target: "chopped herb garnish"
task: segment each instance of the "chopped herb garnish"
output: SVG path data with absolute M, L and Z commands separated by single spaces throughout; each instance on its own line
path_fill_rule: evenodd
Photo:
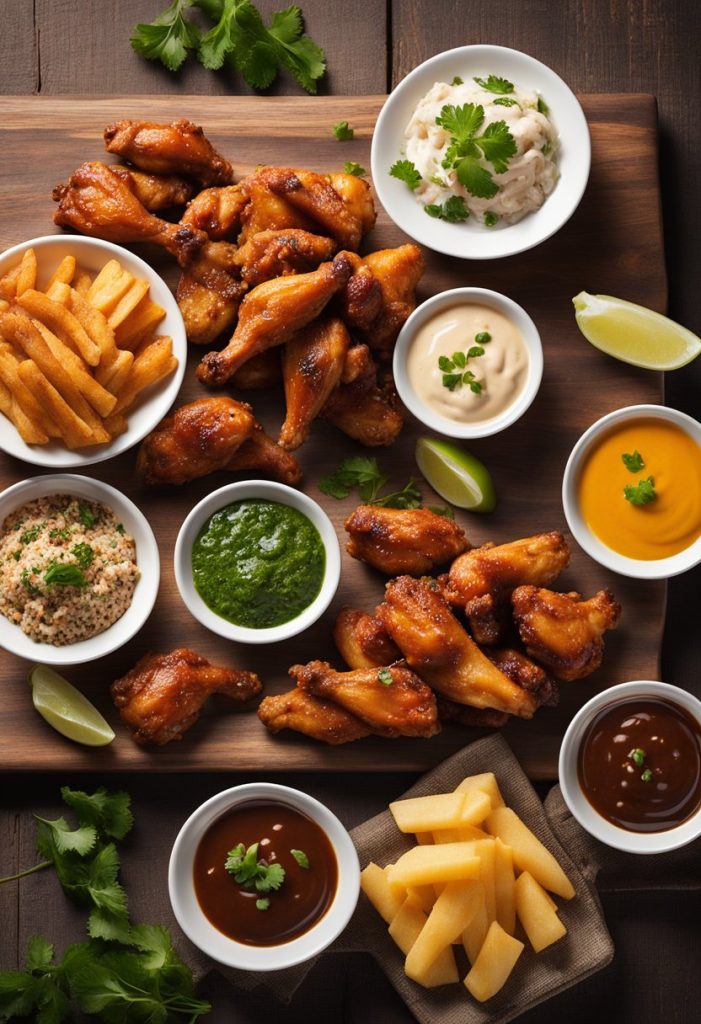
M 94 552 L 91 546 L 86 543 L 81 543 L 73 546 L 71 553 L 75 557 L 78 564 L 81 568 L 86 568 L 90 566 L 94 559 Z
M 393 164 L 389 171 L 390 175 L 402 181 L 412 190 L 416 190 L 421 183 L 421 176 L 418 170 L 412 161 L 405 159 L 400 159 Z
M 491 228 L 497 223 L 499 219 L 497 215 L 490 211 L 487 211 L 484 215 L 484 223 L 486 227 Z
M 68 540 L 70 537 L 70 530 L 63 528 L 64 529 L 55 528 L 50 531 L 49 536 L 50 539 Z
M 310 865 L 308 857 L 304 851 L 296 849 L 291 849 L 290 852 L 299 866 L 307 871 L 310 867 Z
M 81 502 L 79 506 L 79 518 L 81 523 L 88 528 L 92 527 L 99 519 L 99 514 L 96 514 L 87 503 Z
M 256 900 L 256 908 L 260 911 L 265 911 L 269 909 L 270 905 L 270 901 L 267 897 L 263 897 Z
M 37 595 L 41 593 L 40 589 L 35 586 L 31 581 L 29 577 L 29 570 L 26 568 L 21 571 L 20 580 L 22 584 L 29 593 L 33 595 Z M 35 572 L 37 570 L 31 570 Z
M 549 155 L 552 151 L 553 147 L 552 143 L 547 139 L 541 148 L 541 153 L 545 156 Z
M 454 76 L 451 82 L 451 86 L 456 86 L 460 85 L 464 83 L 464 80 L 459 76 Z
M 353 488 L 357 487 L 364 503 L 384 507 L 405 508 L 415 508 L 421 506 L 421 495 L 412 479 L 399 491 L 392 492 L 387 495 L 379 495 L 380 490 L 387 482 L 388 478 L 380 472 L 376 459 L 363 456 L 352 456 L 341 463 L 336 472 L 320 479 L 318 487 L 323 493 L 340 500 L 348 496 Z
M 347 121 L 342 121 L 333 125 L 332 130 L 334 138 L 338 141 L 351 141 L 354 137 L 354 130 Z
M 657 496 L 654 485 L 654 480 L 651 475 L 646 478 L 641 480 L 635 485 L 626 485 L 624 488 L 624 496 L 627 501 L 636 506 L 643 506 L 650 503 L 655 500 Z
M 359 163 L 352 161 L 345 161 L 343 167 L 344 173 L 351 174 L 358 177 L 364 177 L 367 173 L 366 169 L 362 167 Z
M 124 535 L 126 531 L 122 523 L 118 523 L 115 528 L 117 533 L 121 534 L 119 535 Z
M 481 344 L 470 347 L 466 353 L 459 351 L 453 353 L 452 358 L 442 354 L 438 359 L 438 367 L 442 372 L 442 383 L 451 393 L 465 385 L 475 394 L 480 394 L 483 389 L 482 383 L 476 380 L 474 373 L 466 367 L 470 358 L 476 358 L 484 355 L 485 351 Z M 481 341 L 485 343 L 491 340 L 491 335 L 487 332 L 481 332 L 475 336 L 475 341 Z
M 46 585 L 71 586 L 82 588 L 87 586 L 88 582 L 82 572 L 78 565 L 71 563 L 64 563 L 52 562 L 44 575 L 44 581 Z
M 644 763 L 646 755 L 644 749 L 640 748 L 634 748 L 629 752 L 628 757 L 631 761 L 632 760 L 637 767 L 641 767 Z
M 496 76 L 490 74 L 487 79 L 477 77 L 473 78 L 475 82 L 487 91 L 498 94 L 508 94 L 514 92 L 514 85 L 506 79 Z
M 488 332 L 484 331 L 482 332 L 478 332 L 475 336 L 475 342 L 480 345 L 484 345 L 492 340 L 492 335 Z
M 391 671 L 387 668 L 383 668 L 378 671 L 377 676 L 378 680 L 382 685 L 387 686 L 392 685 L 393 679 Z
M 492 101 L 493 105 L 499 105 L 509 107 L 514 106 L 520 106 L 517 100 L 509 97 L 501 96 Z
M 18 549 L 12 553 L 12 557 L 15 561 L 19 561 L 22 555 L 21 549 Z
M 632 454 L 628 453 L 623 453 L 621 457 L 623 462 L 628 470 L 633 473 L 639 472 L 645 465 L 643 458 L 636 448 Z
M 442 163 L 443 168 L 455 170 L 458 180 L 472 195 L 482 198 L 491 198 L 498 192 L 498 185 L 494 182 L 491 171 L 480 162 L 481 157 L 492 165 L 494 172 L 501 173 L 507 169 L 509 159 L 517 153 L 517 146 L 505 122 L 499 121 L 489 124 L 481 135 L 476 135 L 484 121 L 484 106 L 469 103 L 461 106 L 444 105 L 435 122 L 450 134 L 451 140 Z
M 536 107 L 538 111 L 542 114 L 546 116 L 549 114 L 549 107 L 541 96 L 539 96 L 537 102 Z
M 450 196 L 444 204 L 429 204 L 424 207 L 425 212 L 430 216 L 451 223 L 459 223 L 468 219 L 470 213 L 462 196 Z
M 279 889 L 285 878 L 285 870 L 279 863 L 269 863 L 263 859 L 258 859 L 259 843 L 254 843 L 246 849 L 242 842 L 228 852 L 225 867 L 226 871 L 233 875 L 236 882 L 245 888 L 264 893 Z
M 652 780 L 653 774 L 650 768 L 646 768 L 641 774 L 640 778 L 644 782 L 648 782 Z
M 22 533 L 19 538 L 19 542 L 26 545 L 34 541 L 38 538 L 41 529 L 38 524 Z

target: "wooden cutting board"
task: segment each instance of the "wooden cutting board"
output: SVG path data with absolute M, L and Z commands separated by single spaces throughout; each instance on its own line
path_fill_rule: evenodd
M 557 235 L 533 251 L 500 261 L 465 262 L 426 252 L 428 270 L 420 285 L 420 299 L 456 285 L 486 286 L 506 293 L 526 308 L 540 329 L 546 357 L 541 391 L 528 413 L 508 431 L 469 446 L 492 470 L 499 496 L 497 511 L 488 517 L 457 513 L 473 544 L 508 540 L 546 530 L 566 529 L 560 498 L 562 472 L 571 447 L 585 428 L 606 412 L 627 404 L 662 401 L 662 376 L 620 364 L 588 346 L 576 328 L 570 298 L 580 290 L 609 293 L 664 310 L 666 291 L 657 161 L 656 103 L 647 95 L 592 95 L 580 97 L 591 128 L 593 151 L 591 180 L 579 210 Z M 28 665 L 2 651 L 2 697 L 0 717 L 0 768 L 16 770 L 318 770 L 425 770 L 475 737 L 474 732 L 450 726 L 430 741 L 369 739 L 332 749 L 291 733 L 271 738 L 253 713 L 232 713 L 224 698 L 211 699 L 203 717 L 182 741 L 151 751 L 132 744 L 109 699 L 108 686 L 144 653 L 188 645 L 217 662 L 258 671 L 269 694 L 289 688 L 288 666 L 320 657 L 341 665 L 329 635 L 336 611 L 347 603 L 371 610 L 381 597 L 384 581 L 377 573 L 344 555 L 341 587 L 327 615 L 302 636 L 266 649 L 241 647 L 214 636 L 192 618 L 180 600 L 172 570 L 172 551 L 180 524 L 191 507 L 205 495 L 233 478 L 221 473 L 174 490 L 150 491 L 134 480 L 134 451 L 85 471 L 121 489 L 145 511 L 159 540 L 162 562 L 161 593 L 147 625 L 125 649 L 92 664 L 66 671 L 113 723 L 118 737 L 108 749 L 81 748 L 57 735 L 33 710 L 26 681 Z M 4 97 L 0 149 L 0 249 L 54 231 L 51 189 L 83 161 L 103 158 L 102 127 L 119 117 L 164 121 L 185 116 L 197 121 L 242 175 L 263 162 L 331 170 L 352 159 L 369 168 L 370 138 L 383 97 L 277 98 L 221 97 L 81 98 Z M 557 586 L 589 594 L 607 585 L 624 606 L 620 628 L 608 636 L 603 667 L 587 680 L 562 685 L 559 708 L 542 708 L 531 722 L 511 722 L 504 733 L 533 778 L 555 778 L 559 743 L 573 712 L 598 690 L 627 679 L 657 678 L 666 585 L 617 578 L 587 558 L 572 541 L 573 560 Z M 343 539 L 343 520 L 356 504 L 351 498 L 341 502 L 320 495 L 315 482 L 359 448 L 329 425 L 318 421 L 299 454 L 305 473 L 303 488 L 325 506 Z M 398 487 L 416 472 L 412 449 L 422 427 L 408 417 L 404 432 L 393 447 L 372 452 Z M 249 394 L 259 417 L 274 434 L 283 418 L 282 391 Z M 401 244 L 403 235 L 380 210 L 377 226 L 364 243 L 368 250 Z M 1 488 L 35 474 L 34 468 L 0 454 Z M 184 402 L 204 393 L 193 374 L 201 352 L 194 350 L 180 399 Z M 336 143 L 330 126 L 346 119 L 356 128 L 353 142 Z M 177 274 L 160 253 L 138 250 L 174 284 Z M 425 501 L 438 500 L 424 485 Z

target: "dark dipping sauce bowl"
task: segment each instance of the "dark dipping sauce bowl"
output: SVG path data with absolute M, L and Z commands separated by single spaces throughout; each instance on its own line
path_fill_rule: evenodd
M 360 871 L 356 851 L 344 826 L 325 806 L 300 791 L 276 784 L 252 783 L 221 792 L 197 809 L 184 824 L 174 844 L 169 867 L 169 895 L 177 921 L 189 939 L 212 959 L 232 967 L 254 971 L 280 970 L 303 962 L 320 953 L 343 931 L 355 908 L 359 892 Z M 245 851 L 258 843 L 252 862 L 264 861 L 284 868 L 284 879 L 277 889 L 261 891 L 226 869 L 227 857 L 240 843 Z
M 631 853 L 662 853 L 687 844 L 701 835 L 701 701 L 681 688 L 654 681 L 637 681 L 617 685 L 595 696 L 571 720 L 560 749 L 559 772 L 562 794 L 575 819 L 593 836 L 608 845 Z

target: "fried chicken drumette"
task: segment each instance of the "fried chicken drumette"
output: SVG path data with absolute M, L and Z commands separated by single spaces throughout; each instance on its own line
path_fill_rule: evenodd
M 289 340 L 282 350 L 282 371 L 286 403 L 286 417 L 280 432 L 279 444 L 287 450 L 295 450 L 307 439 L 311 424 L 318 415 L 341 378 L 346 355 L 350 344 L 350 337 L 344 323 L 337 318 L 322 317 L 309 324 Z
M 140 121 L 122 120 L 106 127 L 103 134 L 107 151 L 120 156 L 143 171 L 159 174 L 183 174 L 196 179 L 203 187 L 232 184 L 234 168 L 214 148 L 205 135 L 201 127 L 184 118 L 166 125 Z
M 343 524 L 350 538 L 345 548 L 351 556 L 370 565 L 389 576 L 404 574 L 418 576 L 426 574 L 464 552 L 470 546 L 465 533 L 453 520 L 424 508 L 410 509 L 385 508 L 372 505 L 359 505 Z

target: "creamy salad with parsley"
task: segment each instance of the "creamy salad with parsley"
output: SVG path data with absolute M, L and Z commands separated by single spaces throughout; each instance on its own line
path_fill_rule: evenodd
M 557 183 L 557 132 L 550 118 L 547 105 L 540 95 L 521 91 L 510 81 L 494 75 L 464 81 L 457 77 L 450 83 L 439 82 L 419 101 L 405 130 L 406 143 L 403 157 L 395 162 L 388 173 L 406 183 L 429 216 L 453 223 L 469 222 L 491 228 L 501 224 L 513 224 L 542 205 Z

